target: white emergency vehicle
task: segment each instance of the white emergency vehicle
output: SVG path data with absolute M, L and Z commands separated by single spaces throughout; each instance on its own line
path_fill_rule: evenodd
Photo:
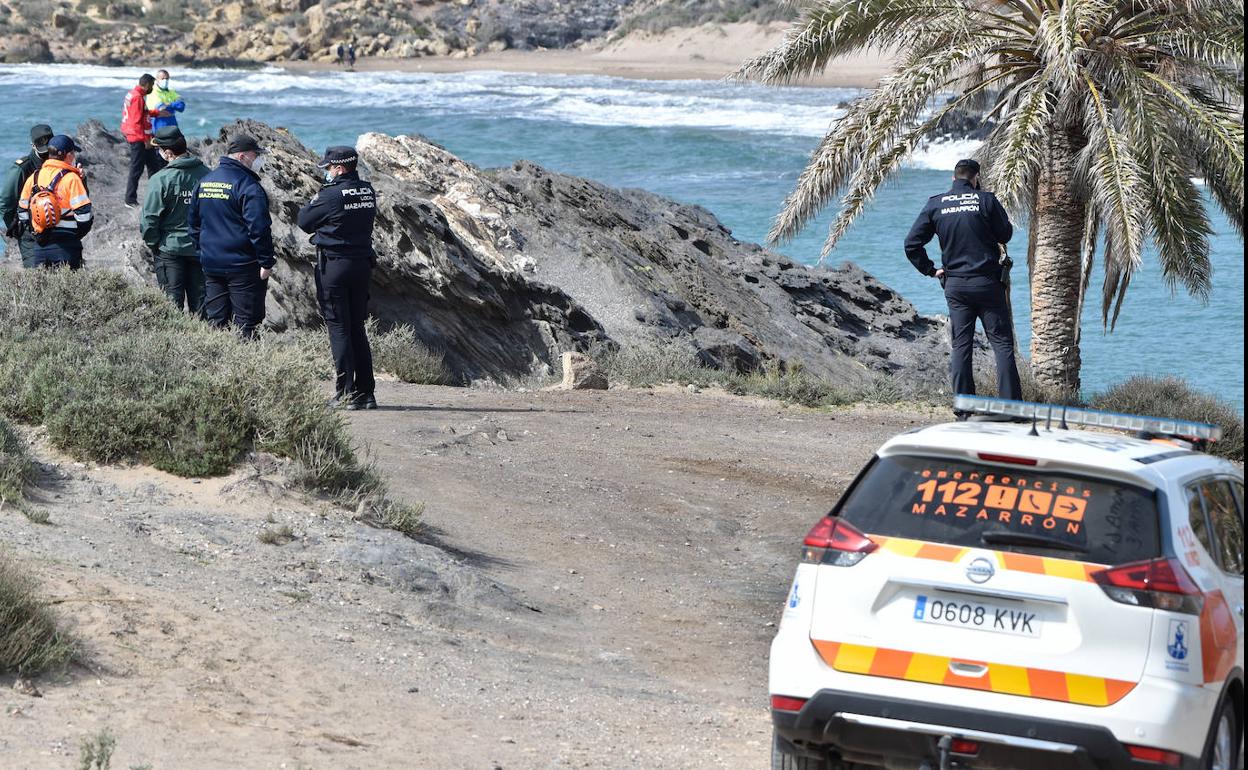
M 832 511 L 810 530 L 771 650 L 769 691 L 775 734 L 772 770 L 836 770 L 871 767 L 935 770 L 1156 770 L 1160 768 L 1236 770 L 1240 763 L 1244 709 L 1244 478 L 1242 469 L 1199 450 L 1221 433 L 1210 425 L 995 399 L 958 396 L 956 410 L 1023 422 L 967 421 L 919 429 L 893 438 L 879 450 Z M 1077 429 L 1075 425 L 1123 429 L 1132 435 Z

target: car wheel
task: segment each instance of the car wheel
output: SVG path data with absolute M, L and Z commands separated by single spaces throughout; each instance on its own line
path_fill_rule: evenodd
M 1235 711 L 1231 703 L 1228 701 L 1223 703 L 1210 732 L 1201 766 L 1207 770 L 1237 770 L 1240 766 L 1241 728 L 1237 720 Z
M 826 760 L 799 756 L 782 750 L 782 746 L 786 744 L 776 735 L 773 739 L 773 745 L 771 765 L 772 770 L 840 770 L 839 766 L 835 768 L 830 766 Z

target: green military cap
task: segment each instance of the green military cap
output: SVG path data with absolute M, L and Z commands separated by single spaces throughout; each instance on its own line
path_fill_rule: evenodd
M 183 134 L 175 124 L 158 129 L 155 133 L 152 144 L 158 147 L 170 147 L 185 139 Z

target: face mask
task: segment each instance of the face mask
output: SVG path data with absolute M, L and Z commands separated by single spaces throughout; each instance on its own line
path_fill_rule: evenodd
M 262 171 L 265 166 L 265 157 L 259 154 L 252 162 L 250 167 L 252 171 L 258 174 Z
M 170 81 L 168 79 L 164 79 L 156 82 L 159 89 L 164 90 L 168 90 Z
M 331 183 L 335 178 L 331 171 L 326 170 L 324 173 L 324 179 L 325 183 Z

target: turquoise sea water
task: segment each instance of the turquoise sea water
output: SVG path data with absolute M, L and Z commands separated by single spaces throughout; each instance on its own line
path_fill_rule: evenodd
M 779 89 L 691 81 L 647 82 L 603 77 L 511 74 L 330 73 L 298 75 L 277 71 L 174 70 L 174 85 L 189 102 L 181 123 L 187 132 L 207 134 L 239 116 L 285 126 L 311 147 L 348 143 L 366 131 L 422 134 L 481 167 L 506 165 L 520 158 L 617 186 L 642 188 L 711 209 L 740 239 L 759 241 L 815 144 L 854 89 Z M 1208 306 L 1169 290 L 1151 259 L 1133 282 L 1116 333 L 1104 334 L 1099 320 L 1099 275 L 1084 319 L 1084 388 L 1096 391 L 1135 373 L 1175 374 L 1244 408 L 1244 248 L 1231 226 L 1218 214 L 1214 244 L 1215 289 Z M 975 149 L 970 142 L 952 142 L 927 148 L 877 199 L 829 260 L 857 262 L 929 314 L 946 312 L 938 284 L 917 274 L 901 253 L 901 240 L 925 198 L 945 188 L 953 162 Z M 59 132 L 92 117 L 116 128 L 123 97 L 142 70 L 75 65 L 1 65 L 0 100 L 6 105 L 0 127 L 0 154 L 17 156 L 26 146 L 31 123 L 50 121 Z M 816 260 L 830 216 L 825 217 L 782 251 L 805 263 Z M 1015 276 L 1016 321 L 1025 350 L 1028 330 L 1025 266 Z M 1025 254 L 1026 233 L 1018 232 L 1012 251 Z

